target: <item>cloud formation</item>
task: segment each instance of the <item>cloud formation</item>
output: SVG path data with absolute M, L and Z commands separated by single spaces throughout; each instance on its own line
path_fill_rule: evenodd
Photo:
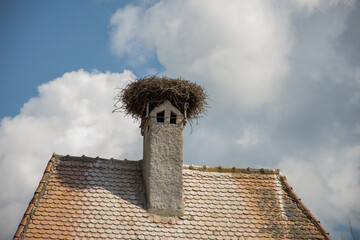
M 150 8 L 145 9 L 140 6 L 128 6 L 124 9 L 120 9 L 112 16 L 111 23 L 113 27 L 112 36 L 112 45 L 118 55 L 142 60 L 154 50 L 159 60 L 166 68 L 166 74 L 179 75 L 205 83 L 209 89 L 215 88 L 222 93 L 222 97 L 227 96 L 239 106 L 244 107 L 261 105 L 272 100 L 288 71 L 288 66 L 286 62 L 288 52 L 290 47 L 288 22 L 286 18 L 287 13 L 280 14 L 275 11 L 276 6 L 267 1 L 253 1 L 249 2 L 235 1 L 220 2 L 216 1 L 159 1 Z M 218 93 L 213 89 L 213 98 Z M 221 88 L 216 87 L 221 84 Z M 143 53 L 140 57 L 139 52 Z
M 358 38 L 359 1 L 349 0 L 313 1 L 252 1 L 248 2 L 236 1 L 157 1 L 152 5 L 129 6 L 119 10 L 112 16 L 112 45 L 120 57 L 128 57 L 133 61 L 141 55 L 140 61 L 142 65 L 155 54 L 165 69 L 164 74 L 172 76 L 181 76 L 204 85 L 213 101 L 208 116 L 195 127 L 191 136 L 184 135 L 184 159 L 186 163 L 246 167 L 281 168 L 299 195 L 336 239 L 342 231 L 346 231 L 347 217 L 353 219 L 355 228 L 359 226 L 359 206 L 354 197 L 360 187 L 359 149 L 360 143 L 359 127 L 360 97 L 359 73 Z M 125 29 L 131 29 L 130 34 L 124 34 Z
M 292 2 L 294 4 L 296 8 L 310 12 L 317 10 L 326 10 L 337 5 L 341 3 L 351 5 L 353 4 L 355 0 L 296 0 Z
M 21 113 L 13 118 L 3 118 L 0 127 L 0 181 L 7 187 L 6 194 L 0 194 L 0 239 L 9 239 L 15 231 L 41 177 L 44 169 L 53 152 L 78 156 L 85 155 L 95 157 L 140 159 L 140 136 L 137 123 L 120 113 L 112 114 L 113 106 L 113 98 L 116 93 L 115 88 L 124 87 L 126 82 L 134 78 L 133 74 L 129 71 L 118 73 L 87 72 L 83 70 L 65 73 L 63 76 L 38 87 L 39 96 L 31 99 L 21 108 Z

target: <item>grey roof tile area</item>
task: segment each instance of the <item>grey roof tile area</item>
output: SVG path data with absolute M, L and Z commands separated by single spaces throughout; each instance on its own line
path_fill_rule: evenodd
M 146 210 L 146 204 L 142 178 L 141 161 L 124 161 L 82 157 L 75 157 L 54 155 L 51 159 L 33 199 L 30 203 L 14 239 L 329 239 L 328 235 L 298 199 L 292 193 L 280 172 L 273 170 L 253 170 L 241 169 L 237 171 L 223 169 L 183 166 L 184 215 L 180 217 L 163 217 L 149 214 Z

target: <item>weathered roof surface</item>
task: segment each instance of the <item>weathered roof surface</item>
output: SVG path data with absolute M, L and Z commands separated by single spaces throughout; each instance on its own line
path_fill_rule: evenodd
M 180 217 L 162 217 L 149 214 L 146 210 L 145 196 L 142 181 L 141 161 L 130 161 L 108 160 L 96 158 L 76 157 L 53 155 L 46 169 L 43 177 L 13 239 L 87 239 L 92 238 L 97 239 L 220 239 L 329 239 L 329 236 L 294 193 L 279 170 L 226 169 L 184 166 L 183 173 L 184 189 L 184 215 Z

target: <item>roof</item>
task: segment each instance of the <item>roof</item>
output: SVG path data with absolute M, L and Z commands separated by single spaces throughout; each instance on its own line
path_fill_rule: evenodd
M 253 238 L 268 239 L 330 239 L 325 230 L 296 195 L 279 170 L 223 168 L 200 167 L 189 165 L 183 166 L 184 215 L 180 217 L 163 217 L 149 214 L 146 210 L 146 206 L 141 166 L 143 161 L 133 161 L 82 157 L 62 156 L 54 154 L 48 164 L 38 187 L 15 234 L 14 239 L 73 239 L 77 238 L 112 239 L 166 239 L 170 238 L 179 239 L 245 239 Z

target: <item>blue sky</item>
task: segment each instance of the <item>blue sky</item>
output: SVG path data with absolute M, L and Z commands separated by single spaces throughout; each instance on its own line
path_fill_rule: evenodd
M 37 94 L 37 86 L 62 75 L 63 73 L 81 68 L 87 70 L 97 69 L 101 71 L 107 71 L 118 72 L 131 67 L 127 62 L 122 60 L 110 51 L 109 35 L 111 28 L 109 20 L 116 9 L 126 5 L 128 1 L 111 1 L 102 3 L 101 1 L 76 1 L 70 4 L 66 1 L 46 1 L 36 0 L 34 1 L 1 1 L 0 28 L 1 33 L 0 44 L 0 77 L 1 81 L 0 94 L 0 117 L 15 116 L 26 101 Z M 136 74 L 143 75 L 142 68 L 132 69 Z M 161 69 L 160 65 L 155 61 L 151 64 Z
M 122 88 L 133 79 L 156 73 L 173 77 L 180 76 L 204 86 L 211 99 L 208 114 L 192 127 L 188 126 L 184 132 L 184 164 L 248 168 L 280 168 L 305 204 L 336 240 L 348 234 L 348 218 L 355 229 L 360 230 L 360 117 L 360 2 L 355 0 L 278 1 L 274 0 L 235 1 L 113 1 L 109 0 L 67 1 L 34 1 L 0 1 L 0 190 L 7 193 L 0 196 L 0 239 L 7 239 L 12 236 L 41 177 L 46 164 L 52 153 L 124 159 L 142 159 L 142 141 L 137 122 L 121 113 L 112 114 L 116 86 Z

